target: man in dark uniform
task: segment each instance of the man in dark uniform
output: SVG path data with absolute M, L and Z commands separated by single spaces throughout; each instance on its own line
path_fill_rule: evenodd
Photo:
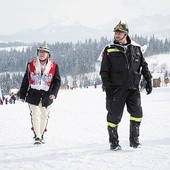
M 140 46 L 134 45 L 131 40 L 128 34 L 129 30 L 126 23 L 120 21 L 118 25 L 114 29 L 115 34 L 114 35 L 114 40 L 113 44 L 106 46 L 102 53 L 102 60 L 100 73 L 102 80 L 106 93 L 106 108 L 108 112 L 107 116 L 109 139 L 110 145 L 110 149 L 117 150 L 121 149 L 121 146 L 119 144 L 117 129 L 122 117 L 125 104 L 130 115 L 130 138 L 129 136 L 130 143 L 130 147 L 136 148 L 140 145 L 139 140 L 139 128 L 143 114 L 142 112 L 140 92 L 139 91 L 139 84 L 141 77 L 141 73 L 147 82 L 146 87 L 147 94 L 150 94 L 152 91 L 152 84 L 151 79 L 152 77 L 147 64 L 142 54 Z

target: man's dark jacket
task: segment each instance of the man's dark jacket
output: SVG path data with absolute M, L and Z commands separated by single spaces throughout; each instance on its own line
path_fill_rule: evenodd
M 122 45 L 114 41 L 114 43 L 105 47 L 105 48 L 102 54 L 102 60 L 100 74 L 102 79 L 103 85 L 105 89 L 110 88 L 115 89 L 124 87 L 128 89 L 138 89 L 141 77 L 141 73 L 143 75 L 146 81 L 150 81 L 152 77 L 150 72 L 148 68 L 148 65 L 145 60 L 141 51 L 140 46 L 134 45 L 133 46 L 130 39 L 128 35 L 127 38 L 128 43 L 126 45 Z

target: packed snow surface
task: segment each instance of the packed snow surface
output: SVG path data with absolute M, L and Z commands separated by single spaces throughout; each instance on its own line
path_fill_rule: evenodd
M 45 135 L 46 144 L 38 146 L 33 145 L 33 134 L 31 130 L 31 122 L 27 103 L 23 103 L 19 101 L 15 104 L 4 105 L 0 106 L 0 170 L 68 170 L 141 170 L 145 169 L 160 170 L 165 170 L 170 169 L 170 88 L 168 87 L 155 88 L 151 94 L 147 96 L 144 90 L 141 93 L 142 103 L 144 115 L 140 129 L 140 141 L 142 145 L 142 148 L 134 149 L 129 147 L 129 115 L 125 107 L 123 118 L 118 128 L 120 144 L 122 147 L 122 151 L 113 151 L 109 149 L 109 145 L 108 138 L 106 118 L 107 113 L 105 107 L 105 94 L 99 85 L 97 89 L 93 88 L 68 90 L 60 90 L 57 98 L 54 102 L 52 106 L 48 125 L 48 129 Z

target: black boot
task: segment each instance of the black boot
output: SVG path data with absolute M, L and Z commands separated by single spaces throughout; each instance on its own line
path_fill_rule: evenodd
M 139 143 L 139 130 L 140 122 L 130 121 L 130 138 L 129 136 L 130 143 L 130 147 L 136 148 L 140 146 L 138 145 L 142 145 Z
M 117 125 L 116 127 L 112 127 L 108 126 L 109 139 L 110 145 L 110 149 L 113 150 L 118 151 L 116 150 L 121 150 L 121 146 L 119 144 L 118 136 L 117 129 Z
M 41 144 L 45 144 L 45 141 L 43 135 L 42 135 L 40 140 L 41 142 Z M 33 136 L 34 142 L 35 143 L 36 143 L 35 140 L 40 138 L 37 138 L 35 132 L 34 133 L 34 138 Z
M 34 144 L 37 145 L 41 144 L 41 139 L 39 138 L 35 138 Z

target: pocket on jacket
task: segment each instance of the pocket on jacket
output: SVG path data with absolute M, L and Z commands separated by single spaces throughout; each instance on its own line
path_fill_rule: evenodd
M 26 98 L 26 102 L 32 104 L 38 105 L 40 101 L 40 95 L 37 93 L 35 93 L 37 92 L 31 89 L 32 90 L 28 91 Z
M 141 77 L 141 74 L 137 73 L 134 73 L 134 86 L 138 88 L 139 86 L 140 81 Z
M 48 97 L 50 96 L 46 96 L 42 98 L 42 105 L 44 106 L 48 106 L 53 103 L 53 100 Z
M 122 86 L 123 84 L 123 75 L 125 74 L 121 73 L 119 74 L 112 74 L 111 77 L 111 84 L 114 86 Z

